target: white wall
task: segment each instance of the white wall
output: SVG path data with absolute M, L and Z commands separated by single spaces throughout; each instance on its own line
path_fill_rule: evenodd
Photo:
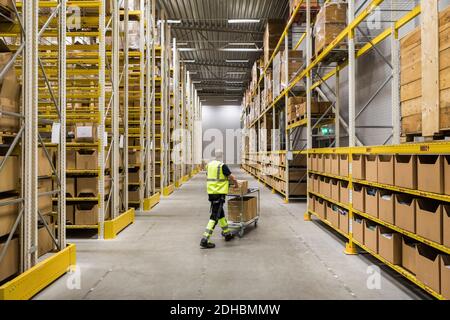
M 232 165 L 240 162 L 241 147 L 240 126 L 241 106 L 228 106 L 203 106 L 202 111 L 203 146 L 203 159 L 211 159 L 211 152 L 216 148 L 222 149 L 224 152 L 224 159 L 225 163 Z

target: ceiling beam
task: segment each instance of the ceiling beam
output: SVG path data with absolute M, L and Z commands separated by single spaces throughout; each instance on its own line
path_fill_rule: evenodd
M 225 27 L 221 28 L 210 26 L 205 26 L 203 23 L 200 27 L 200 25 L 196 25 L 190 24 L 183 24 L 173 25 L 170 27 L 174 30 L 187 30 L 191 31 L 202 32 L 206 31 L 208 32 L 231 33 L 249 34 L 258 35 L 264 35 L 264 32 L 257 30 L 250 30 L 248 29 L 246 30 L 234 28 L 229 28 Z M 181 43 L 183 41 L 182 37 L 178 39 Z

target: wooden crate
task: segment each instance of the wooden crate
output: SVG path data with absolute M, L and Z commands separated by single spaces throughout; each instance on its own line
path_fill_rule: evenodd
M 421 134 L 423 130 L 423 117 L 426 117 L 423 112 L 422 87 L 422 70 L 423 72 L 421 28 L 420 26 L 401 39 L 400 52 L 401 70 L 400 81 L 401 87 L 400 92 L 400 96 L 402 115 L 402 135 Z M 439 131 L 443 131 L 450 130 L 450 43 L 449 39 L 450 35 L 450 7 L 439 14 Z

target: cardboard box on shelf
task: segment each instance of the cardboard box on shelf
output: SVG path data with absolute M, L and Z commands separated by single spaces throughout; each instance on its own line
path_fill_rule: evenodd
M 326 177 L 321 176 L 320 179 L 320 193 L 326 197 L 328 197 L 329 198 L 331 194 L 331 190 L 330 179 Z
M 76 186 L 77 196 L 80 197 L 94 197 L 98 196 L 98 177 L 80 177 L 76 178 Z M 110 176 L 105 176 L 104 185 L 105 195 L 108 195 L 111 187 L 111 180 Z
M 359 216 L 355 215 L 353 217 L 352 224 L 352 228 L 353 238 L 357 241 L 362 244 L 364 244 L 365 221 L 365 219 Z
M 353 154 L 352 157 L 352 176 L 355 180 L 356 179 L 364 180 L 366 171 L 365 168 L 365 156 L 361 154 Z
M 246 222 L 251 220 L 256 217 L 257 213 L 257 199 L 254 197 L 250 197 L 247 196 L 243 197 L 237 197 L 233 198 L 228 201 L 228 220 L 235 222 L 241 222 L 241 212 L 242 214 L 242 221 Z
M 414 274 L 416 274 L 416 248 L 418 243 L 414 240 L 404 237 L 402 237 L 402 262 L 401 264 L 403 268 Z
M 364 227 L 364 245 L 369 248 L 369 249 L 375 253 L 378 253 L 378 230 L 379 226 L 374 222 L 367 220 L 365 220 Z
M 402 194 L 397 194 L 394 200 L 395 204 L 395 225 L 400 228 L 410 232 L 415 233 L 416 231 L 416 199 L 408 195 Z
M 417 189 L 417 155 L 395 155 L 395 163 L 394 161 L 395 171 L 394 169 L 395 175 L 394 180 L 397 187 L 407 188 L 412 189 Z
M 444 190 L 444 181 L 443 160 L 443 156 L 433 155 L 418 155 L 417 171 L 418 181 L 418 190 L 442 194 Z
M 98 154 L 97 150 L 91 149 L 85 149 L 81 150 L 77 150 L 76 155 L 76 169 L 79 170 L 97 170 L 98 168 Z
M 69 170 L 73 170 L 77 169 L 76 162 L 76 157 L 77 151 L 74 149 L 66 149 L 66 169 Z
M 438 252 L 430 247 L 419 242 L 416 247 L 416 275 L 417 279 L 435 291 L 439 293 L 440 291 L 440 256 Z
M 350 233 L 349 232 L 349 214 L 347 210 L 339 208 L 339 229 L 346 234 Z
M 323 173 L 324 171 L 324 155 L 322 154 L 317 154 L 317 171 Z
M 378 243 L 379 255 L 381 256 L 391 263 L 395 265 L 401 265 L 402 261 L 402 235 L 390 229 L 383 226 L 379 226 L 378 231 Z
M 84 142 L 95 143 L 97 140 L 97 125 L 92 123 L 77 123 L 75 127 L 75 141 L 80 142 Z
M 51 193 L 46 195 L 40 195 L 38 201 L 38 205 L 39 211 L 44 215 L 49 214 L 52 212 L 53 206 L 52 197 Z M 39 179 L 38 182 L 38 193 L 40 194 L 48 192 L 53 190 L 53 186 L 52 179 L 48 178 L 43 178 L 45 179 Z
M 308 209 L 311 211 L 315 212 L 315 196 L 311 194 L 309 194 L 308 197 Z
M 14 113 L 19 113 L 20 109 L 19 107 L 21 102 L 20 98 L 21 92 L 21 86 L 17 77 L 14 66 L 11 66 L 0 81 L 0 101 L 1 111 L 11 112 Z M 20 121 L 19 117 L 9 116 L 0 112 L 0 131 L 17 132 L 20 126 Z M 13 55 L 11 52 L 0 52 L 0 69 L 3 69 L 8 63 L 12 59 Z M 9 50 L 3 42 L 2 40 L 1 45 L 5 50 Z
M 365 155 L 365 179 L 368 181 L 374 182 L 378 182 L 378 156 L 376 155 Z
M 339 169 L 339 155 L 335 154 L 331 154 L 331 174 L 338 176 L 340 174 Z
M 318 156 L 317 154 L 313 154 L 309 156 L 311 156 L 311 170 L 314 171 L 318 171 Z
M 2 237 L 10 233 L 19 213 L 19 203 L 14 203 L 16 204 L 12 204 L 0 206 L 0 237 Z M 17 197 L 7 197 L 0 200 L 3 202 L 9 201 L 17 199 Z
M 75 221 L 76 225 L 97 225 L 98 223 L 98 204 L 82 203 L 84 204 L 77 204 L 75 207 Z
M 10 242 L 8 248 L 4 257 L 0 263 L 0 282 L 14 275 L 19 272 L 20 262 L 20 246 L 18 238 L 13 238 Z M 5 244 L 5 242 L 0 242 L 0 252 L 3 252 Z
M 38 228 L 38 256 L 40 257 L 47 253 L 48 253 L 54 250 L 55 246 L 51 236 L 45 226 L 43 225 Z M 55 232 L 55 225 L 50 223 L 49 227 L 50 231 L 55 237 L 56 239 Z
M 339 184 L 339 180 L 335 179 L 330 179 L 331 191 L 331 199 L 332 199 L 338 202 L 340 201 L 339 192 L 340 194 Z
M 441 260 L 440 262 L 441 270 L 441 295 L 448 300 L 450 300 L 450 256 L 448 255 L 441 254 L 440 256 Z
M 374 217 L 378 218 L 378 205 L 379 189 L 374 188 L 370 187 L 366 187 L 365 190 L 364 194 L 365 198 L 364 200 L 365 204 L 365 213 L 366 213 Z
M 77 196 L 76 191 L 76 185 L 75 178 L 71 178 L 67 177 L 66 180 L 66 196 L 69 197 L 75 197 Z M 57 185 L 54 180 L 54 189 L 57 189 Z
M 443 245 L 449 248 L 450 248 L 450 205 L 443 205 Z
M 244 180 L 238 180 L 238 185 L 237 189 L 233 184 L 230 184 L 229 191 L 228 193 L 232 195 L 244 195 L 248 193 L 248 181 Z
M 314 175 L 313 178 L 313 191 L 317 193 L 320 193 L 320 176 L 318 175 Z
M 339 157 L 339 175 L 343 177 L 348 177 L 349 171 L 349 156 L 346 154 L 340 154 Z
M 338 208 L 336 205 L 329 203 L 327 205 L 327 219 L 331 224 L 333 226 L 336 228 L 339 228 L 339 215 Z
M 392 192 L 388 190 L 380 190 L 378 200 L 379 214 L 378 216 L 380 220 L 384 221 L 393 225 L 395 224 L 395 199 L 396 195 Z
M 9 156 L 6 160 L 4 165 L 0 173 L 0 193 L 5 192 L 11 191 L 18 190 L 19 186 L 19 182 L 20 170 L 18 158 L 17 156 Z M 5 156 L 0 156 L 0 163 L 4 161 Z
M 327 202 L 321 198 L 317 197 L 316 196 L 315 207 L 315 208 L 317 215 L 323 219 L 326 219 L 326 206 Z
M 438 202 L 434 200 L 428 199 L 417 199 L 416 204 L 416 233 L 420 236 L 432 241 L 442 244 L 442 205 Z
M 394 156 L 392 155 L 378 155 L 378 163 L 377 167 L 378 177 L 378 183 L 389 185 L 394 185 Z
M 139 170 L 137 171 L 130 171 L 129 174 L 129 183 L 139 183 L 140 179 L 139 177 L 140 173 L 139 175 Z
M 324 159 L 324 172 L 328 174 L 331 174 L 331 158 L 330 154 L 325 154 L 323 155 Z
M 349 204 L 349 192 L 348 185 L 349 187 L 349 182 L 341 180 L 339 183 L 339 194 L 340 202 L 344 204 Z
M 443 155 L 444 169 L 444 194 L 449 195 L 450 195 L 450 155 L 445 155 L 444 157 Z
M 129 199 L 127 199 L 131 202 L 140 202 L 140 193 L 139 189 L 131 189 L 133 190 L 129 190 L 129 196 L 128 194 Z
M 129 150 L 128 157 L 130 166 L 136 165 L 140 165 L 141 163 L 141 152 L 138 150 Z
M 280 20 L 269 20 L 266 25 L 263 42 L 264 50 L 264 66 L 268 66 L 269 61 L 274 50 L 284 30 L 285 24 L 283 20 L 279 19 Z
M 345 29 L 346 25 L 346 14 L 345 16 L 347 5 L 344 3 L 326 3 L 320 10 L 317 16 L 316 21 L 314 28 L 315 44 L 315 50 L 316 56 L 326 47 Z
M 71 225 L 75 225 L 75 206 L 73 205 L 66 205 L 66 224 Z
M 289 1 L 290 9 L 290 14 L 292 15 L 295 9 L 296 9 L 299 4 L 301 0 L 291 0 Z M 318 7 L 319 5 L 318 0 L 311 0 L 310 2 L 310 6 L 313 7 Z M 303 1 L 300 8 L 301 11 L 305 11 L 306 9 L 306 1 Z
M 352 198 L 353 202 L 353 208 L 359 211 L 364 212 L 365 212 L 365 189 L 367 188 L 361 185 L 355 184 L 353 186 Z
M 45 153 L 44 148 L 40 147 L 42 148 L 38 148 L 38 176 L 42 177 L 43 176 L 51 176 L 53 172 L 52 167 L 50 162 L 51 161 L 53 161 L 53 152 L 52 150 L 47 148 L 47 151 L 49 155 L 50 159 L 50 161 L 49 160 Z

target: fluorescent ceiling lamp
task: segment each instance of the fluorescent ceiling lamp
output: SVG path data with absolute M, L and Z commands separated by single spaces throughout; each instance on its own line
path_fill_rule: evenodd
M 202 83 L 202 81 L 192 81 L 193 84 L 198 84 Z
M 260 19 L 228 19 L 228 23 L 232 24 L 247 23 L 259 23 L 260 21 Z
M 256 43 L 252 42 L 254 43 L 247 43 L 239 42 L 237 43 L 228 43 L 229 46 L 255 46 L 256 48 Z
M 182 43 L 177 43 L 178 46 L 185 46 L 189 44 L 186 42 L 180 42 Z
M 180 52 L 195 51 L 197 50 L 194 48 L 178 48 Z
M 167 20 L 167 23 L 170 24 L 180 24 L 183 22 L 180 20 Z
M 189 74 L 192 75 L 197 75 L 198 73 L 198 71 L 190 71 Z
M 226 84 L 243 84 L 243 81 L 225 81 Z
M 242 88 L 226 88 L 227 91 L 242 91 Z
M 245 75 L 248 73 L 244 72 L 240 72 L 230 71 L 226 73 L 228 74 L 226 75 Z
M 195 60 L 182 60 L 182 62 L 187 63 L 195 63 Z
M 221 51 L 232 52 L 262 52 L 263 50 L 259 48 L 223 48 L 219 50 Z
M 235 60 L 227 59 L 226 62 L 229 63 L 247 63 L 249 62 L 248 58 L 247 60 Z
M 236 99 L 224 99 L 225 102 L 237 102 L 240 100 Z

